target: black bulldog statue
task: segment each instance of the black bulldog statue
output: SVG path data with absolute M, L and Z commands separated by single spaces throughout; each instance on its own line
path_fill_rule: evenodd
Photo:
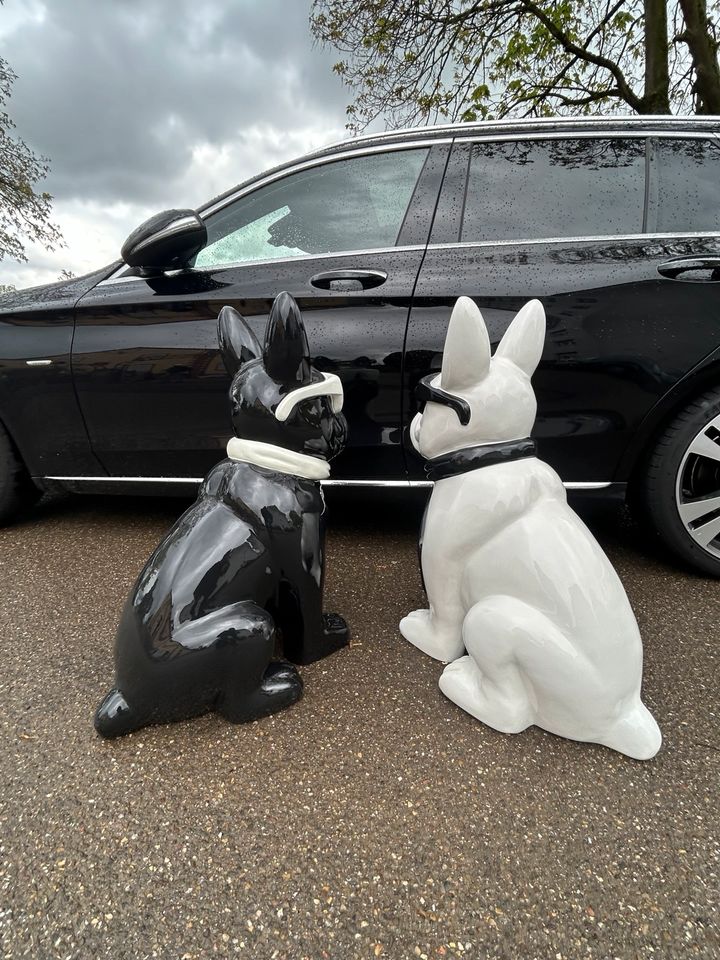
M 341 616 L 322 613 L 324 528 L 321 480 L 330 475 L 328 461 L 342 450 L 347 434 L 341 382 L 335 375 L 321 373 L 312 366 L 301 313 L 291 295 L 281 292 L 272 305 L 263 348 L 240 314 L 226 305 L 219 315 L 219 345 L 225 365 L 233 379 L 230 393 L 234 434 L 228 445 L 228 456 L 205 477 L 196 502 L 183 514 L 150 557 L 127 600 L 117 631 L 115 684 L 96 711 L 95 728 L 104 737 L 117 737 L 149 724 L 180 720 L 215 710 L 232 723 L 250 720 L 285 708 L 300 698 L 304 684 L 292 663 L 308 664 L 348 644 L 348 628 Z M 274 659 L 278 638 L 287 660 Z

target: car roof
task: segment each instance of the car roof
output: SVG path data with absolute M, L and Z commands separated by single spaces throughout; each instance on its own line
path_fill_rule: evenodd
M 426 142 L 458 137 L 503 136 L 541 134 L 634 131 L 638 133 L 702 133 L 720 135 L 720 117 L 649 115 L 616 115 L 604 117 L 561 117 L 495 120 L 422 126 L 358 135 L 326 146 L 263 171 L 217 196 L 197 209 L 199 213 L 223 206 L 225 201 L 259 181 L 297 165 L 358 149 L 368 149 L 400 143 Z

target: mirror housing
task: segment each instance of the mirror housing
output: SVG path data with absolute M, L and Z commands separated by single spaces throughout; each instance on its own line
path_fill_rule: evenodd
M 144 273 L 160 272 L 184 267 L 207 244 L 207 228 L 194 210 L 188 209 L 162 211 L 151 217 L 134 230 L 128 237 L 122 246 L 121 255 L 126 264 L 139 269 Z

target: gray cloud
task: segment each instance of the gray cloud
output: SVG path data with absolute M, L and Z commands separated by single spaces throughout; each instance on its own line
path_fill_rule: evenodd
M 245 132 L 260 124 L 286 131 L 306 127 L 335 129 L 343 127 L 347 93 L 332 73 L 333 53 L 312 46 L 308 23 L 309 4 L 300 0 L 238 0 L 233 4 L 217 0 L 75 0 L 44 5 L 44 18 L 20 22 L 5 44 L 7 56 L 19 77 L 10 107 L 23 137 L 52 161 L 48 187 L 58 200 L 80 199 L 102 203 L 124 202 L 154 206 L 178 202 L 172 191 L 191 163 L 193 149 L 199 144 L 242 144 Z M 256 167 L 245 157 L 226 187 L 262 166 L 262 157 Z

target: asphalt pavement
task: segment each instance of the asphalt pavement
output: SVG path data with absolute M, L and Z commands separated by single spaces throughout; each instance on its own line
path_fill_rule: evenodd
M 514 737 L 494 733 L 445 700 L 436 686 L 442 667 L 407 644 L 396 630 L 401 615 L 424 604 L 415 549 L 421 506 L 406 500 L 335 497 L 330 500 L 326 608 L 345 614 L 354 633 L 351 647 L 303 670 L 305 698 L 286 712 L 241 727 L 212 715 L 106 742 L 92 730 L 93 711 L 112 680 L 112 645 L 119 609 L 141 565 L 184 505 L 172 499 L 62 498 L 43 503 L 25 520 L 0 532 L 0 954 L 5 960 L 252 957 L 262 960 L 465 957 L 522 960 L 720 957 L 720 891 L 719 712 L 720 584 L 689 573 L 654 549 L 618 509 L 592 512 L 590 524 L 613 561 L 634 605 L 645 643 L 644 698 L 663 730 L 664 746 L 655 760 L 639 764 L 604 748 L 565 741 L 534 728 Z

